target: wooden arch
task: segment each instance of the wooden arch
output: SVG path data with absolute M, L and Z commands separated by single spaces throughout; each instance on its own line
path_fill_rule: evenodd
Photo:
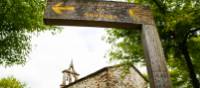
M 64 25 L 79 26 L 100 27 L 105 27 L 131 29 L 137 29 L 141 30 L 144 49 L 147 66 L 149 76 L 150 80 L 150 84 L 151 88 L 171 88 L 171 83 L 169 79 L 170 78 L 168 72 L 166 64 L 165 57 L 163 53 L 163 49 L 161 44 L 154 20 L 150 9 L 147 7 L 132 3 L 120 2 L 92 0 L 69 0 L 65 2 L 62 1 L 64 0 L 48 0 L 44 18 L 44 22 L 48 25 Z

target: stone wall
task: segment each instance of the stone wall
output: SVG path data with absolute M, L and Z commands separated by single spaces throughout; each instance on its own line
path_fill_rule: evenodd
M 130 68 L 130 73 L 125 76 L 124 79 L 123 79 L 121 75 L 122 73 L 122 68 L 118 66 L 116 67 L 112 67 L 104 68 L 96 72 L 81 79 L 77 80 L 77 81 L 66 86 L 63 88 L 146 88 L 147 84 L 146 82 L 134 69 Z
M 71 84 L 67 87 L 64 88 L 107 88 L 107 81 L 108 81 L 107 77 L 107 73 L 108 72 L 104 71 L 102 72 L 101 72 L 92 76 L 88 77 L 85 79 L 81 79 L 81 80 Z
M 117 67 L 119 68 L 111 68 L 108 70 L 109 76 L 108 76 L 109 78 L 108 85 L 109 83 L 108 87 L 109 86 L 108 88 L 145 88 L 147 87 L 147 83 L 136 71 L 132 68 L 129 69 L 130 71 L 131 72 L 124 77 L 122 77 L 123 69 L 122 67 Z

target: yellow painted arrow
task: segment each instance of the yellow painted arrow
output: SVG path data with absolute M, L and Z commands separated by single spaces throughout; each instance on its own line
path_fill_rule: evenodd
M 62 14 L 62 11 L 74 11 L 75 9 L 75 7 L 73 6 L 62 6 L 63 3 L 61 2 L 59 3 L 58 3 L 53 6 L 52 7 L 53 11 L 58 14 Z
M 130 16 L 134 17 L 135 16 L 135 12 L 133 8 L 132 8 L 128 10 Z

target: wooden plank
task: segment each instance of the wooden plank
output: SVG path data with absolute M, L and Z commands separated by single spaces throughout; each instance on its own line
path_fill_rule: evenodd
M 142 30 L 142 38 L 145 52 L 145 56 L 147 64 L 147 68 L 150 79 L 151 88 L 171 88 L 171 81 L 168 79 L 170 79 L 166 65 L 165 57 L 163 52 L 163 48 L 162 48 L 158 33 L 157 32 L 155 25 L 143 25 Z
M 137 28 L 141 27 L 141 24 L 153 24 L 153 17 L 151 16 L 151 12 L 148 7 L 143 6 L 131 3 L 120 2 L 106 1 L 98 1 L 76 0 L 72 0 L 70 1 L 65 2 L 59 1 L 49 1 L 45 12 L 44 22 L 49 25 L 63 25 L 82 26 L 86 26 L 103 27 L 107 27 L 126 28 Z

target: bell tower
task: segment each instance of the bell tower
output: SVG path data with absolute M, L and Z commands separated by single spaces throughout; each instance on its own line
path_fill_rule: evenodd
M 64 87 L 64 86 L 69 84 L 77 80 L 78 80 L 78 78 L 79 74 L 75 71 L 73 63 L 73 61 L 71 61 L 69 68 L 62 71 L 63 75 L 63 80 L 61 86 L 61 88 Z

